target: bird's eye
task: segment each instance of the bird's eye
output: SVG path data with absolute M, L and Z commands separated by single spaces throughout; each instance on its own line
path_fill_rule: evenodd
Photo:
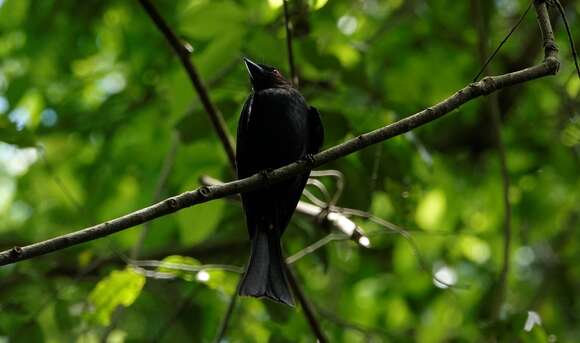
M 277 69 L 273 69 L 272 73 L 275 75 L 277 75 L 277 76 L 281 75 L 279 71 Z

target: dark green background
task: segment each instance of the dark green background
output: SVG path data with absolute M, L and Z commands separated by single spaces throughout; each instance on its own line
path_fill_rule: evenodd
M 371 235 L 372 249 L 362 249 L 349 240 L 334 242 L 295 263 L 296 271 L 307 294 L 321 314 L 321 324 L 332 342 L 474 342 L 487 340 L 537 342 L 572 342 L 580 336 L 580 230 L 580 81 L 575 75 L 562 20 L 551 12 L 562 61 L 560 74 L 500 91 L 497 97 L 510 179 L 513 239 L 506 300 L 496 322 L 489 313 L 502 260 L 503 230 L 502 182 L 489 105 L 493 98 L 477 99 L 434 123 L 324 166 L 345 173 L 346 190 L 337 205 L 366 210 L 409 230 L 428 268 L 422 268 L 410 243 L 401 236 L 363 219 L 356 222 Z M 0 13 L 0 248 L 5 249 L 52 237 L 116 217 L 151 204 L 164 160 L 175 136 L 179 138 L 172 169 L 161 196 L 165 197 L 197 187 L 202 174 L 232 180 L 227 159 L 180 63 L 137 1 L 1 0 Z M 373 0 L 347 1 L 290 1 L 295 33 L 294 47 L 301 91 L 320 111 L 326 128 L 325 148 L 411 114 L 441 100 L 472 81 L 489 51 L 502 39 L 527 6 L 527 1 Z M 210 342 L 214 337 L 236 283 L 237 274 L 212 270 L 208 284 L 196 281 L 195 274 L 181 273 L 175 280 L 146 279 L 126 268 L 124 259 L 136 243 L 142 226 L 112 236 L 0 269 L 0 342 L 97 342 L 107 336 L 109 341 Z M 243 0 L 158 0 L 154 2 L 177 34 L 194 48 L 192 58 L 233 135 L 249 85 L 240 56 L 277 66 L 288 75 L 281 1 Z M 222 263 L 243 266 L 249 253 L 242 211 L 236 202 L 217 200 L 153 221 L 140 257 L 159 260 L 174 254 L 171 261 L 188 264 Z M 243 297 L 234 311 L 227 342 L 310 342 L 314 340 L 301 310 Z M 513 71 L 542 61 L 541 37 L 533 9 L 487 70 L 493 73 Z M 296 215 L 285 237 L 285 249 L 290 255 L 328 233 L 310 218 Z M 580 2 L 562 1 L 580 47 Z M 455 289 L 436 288 L 431 274 L 446 268 L 458 277 Z M 536 311 L 543 322 L 528 333 L 523 330 L 528 311 Z M 322 179 L 332 191 L 334 181 Z

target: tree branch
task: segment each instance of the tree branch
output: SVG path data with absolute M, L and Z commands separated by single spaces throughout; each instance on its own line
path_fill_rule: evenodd
M 288 9 L 288 0 L 283 0 L 283 6 L 285 26 L 286 36 L 287 51 L 289 66 L 290 71 L 291 81 L 294 87 L 298 87 L 298 78 L 296 72 L 294 60 L 293 56 L 292 39 L 292 24 L 290 21 Z
M 179 58 L 188 75 L 209 118 L 220 139 L 228 157 L 232 170 L 235 170 L 235 158 L 234 145 L 228 132 L 224 119 L 222 115 L 212 102 L 206 87 L 200 77 L 195 67 L 190 59 L 190 50 L 185 46 L 168 25 L 154 6 L 149 0 L 138 0 L 157 27 L 162 33 Z
M 272 171 L 251 176 L 247 178 L 229 182 L 218 186 L 203 186 L 195 190 L 186 192 L 169 198 L 150 206 L 109 221 L 74 232 L 23 247 L 15 247 L 0 253 L 0 266 L 42 255 L 106 236 L 175 212 L 182 209 L 238 193 L 251 191 L 263 187 L 267 184 L 279 182 L 292 176 L 322 165 L 363 149 L 369 146 L 397 136 L 435 120 L 452 111 L 471 100 L 490 93 L 502 88 L 518 84 L 542 77 L 555 74 L 558 70 L 559 62 L 555 57 L 549 57 L 541 64 L 515 72 L 493 77 L 487 77 L 480 81 L 469 85 L 460 90 L 450 97 L 434 106 L 379 129 L 360 135 L 355 138 L 314 155 L 312 162 L 298 161 Z
M 515 85 L 557 73 L 559 68 L 557 54 L 558 50 L 554 41 L 554 37 L 544 1 L 536 0 L 534 4 L 543 36 L 545 51 L 545 61 L 539 64 L 522 70 L 497 76 L 487 77 L 477 82 L 468 85 L 443 101 L 435 105 L 389 125 L 364 134 L 323 151 L 313 156 L 312 162 L 298 161 L 272 171 L 253 175 L 247 178 L 229 182 L 219 186 L 204 186 L 167 199 L 150 206 L 109 221 L 74 232 L 23 247 L 15 247 L 0 253 L 0 266 L 42 255 L 109 235 L 166 215 L 191 206 L 238 193 L 251 191 L 282 180 L 322 165 L 393 137 L 397 136 L 435 120 L 458 108 L 469 101 L 506 87 Z M 145 0 L 139 0 L 143 3 L 150 3 Z
M 330 203 L 313 204 L 303 201 L 299 201 L 296 208 L 296 212 L 315 219 L 315 220 L 327 223 L 336 229 L 344 233 L 346 237 L 352 240 L 361 246 L 368 247 L 368 238 L 363 230 L 347 217 L 338 211 L 332 210 L 334 198 Z M 200 179 L 200 183 L 205 186 L 222 185 L 225 183 L 209 176 L 202 176 Z M 336 175 L 335 171 L 317 171 L 316 175 Z M 235 196 L 231 199 L 240 200 L 240 197 Z M 306 189 L 304 195 L 308 197 L 308 193 Z
M 545 55 L 545 60 L 552 58 L 558 60 L 558 48 L 555 42 L 555 35 L 554 35 L 546 4 L 546 0 L 534 0 L 534 6 L 537 14 L 537 18 L 540 28 L 542 35 L 544 47 Z M 557 73 L 558 69 L 554 72 Z

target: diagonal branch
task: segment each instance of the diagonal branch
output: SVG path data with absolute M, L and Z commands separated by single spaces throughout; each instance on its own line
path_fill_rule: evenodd
M 311 201 L 318 201 L 314 203 L 310 203 L 303 201 L 299 201 L 296 208 L 296 212 L 315 219 L 331 226 L 346 235 L 346 237 L 352 240 L 363 247 L 368 247 L 369 243 L 364 243 L 369 240 L 363 229 L 358 226 L 346 216 L 337 211 L 332 211 L 333 204 L 338 199 L 335 195 L 329 204 L 322 202 L 312 195 L 309 191 L 305 189 L 303 194 Z M 201 176 L 200 183 L 206 186 L 223 185 L 223 182 L 209 176 Z M 312 172 L 318 175 L 342 175 L 340 172 L 331 170 Z M 240 200 L 239 197 L 234 196 L 233 199 Z M 339 184 L 338 188 L 344 187 Z
M 222 115 L 212 102 L 206 87 L 200 77 L 197 70 L 190 59 L 190 50 L 185 46 L 168 25 L 155 7 L 149 0 L 138 0 L 157 27 L 160 30 L 179 58 L 188 75 L 209 118 L 220 139 L 228 157 L 232 169 L 235 169 L 235 158 L 234 145 L 230 136 L 227 131 L 227 127 L 224 119 Z
M 216 343 L 221 343 L 225 335 L 227 330 L 236 305 L 238 296 L 242 283 L 243 278 L 240 276 L 234 293 L 230 299 L 230 301 L 226 310 L 226 313 L 220 324 L 216 337 L 214 341 Z
M 297 297 L 301 305 L 308 323 L 317 338 L 317 342 L 322 343 L 328 342 L 328 340 L 324 334 L 321 327 L 319 322 L 316 316 L 316 312 L 313 305 L 306 297 L 299 283 L 297 282 L 295 274 L 289 265 L 285 264 L 286 271 L 288 278 L 288 280 L 291 286 L 295 296 Z
M 0 266 L 42 255 L 103 237 L 141 224 L 191 206 L 242 192 L 248 192 L 285 179 L 335 160 L 424 125 L 445 115 L 474 99 L 491 93 L 503 88 L 519 84 L 543 77 L 556 74 L 559 68 L 559 62 L 557 58 L 557 51 L 545 2 L 536 0 L 535 5 L 544 41 L 546 59 L 540 64 L 514 72 L 486 78 L 468 85 L 451 96 L 435 105 L 389 125 L 364 134 L 323 151 L 314 156 L 312 161 L 298 161 L 272 171 L 253 175 L 247 178 L 229 182 L 218 186 L 204 186 L 167 199 L 150 206 L 109 221 L 74 232 L 23 247 L 16 247 L 0 252 Z

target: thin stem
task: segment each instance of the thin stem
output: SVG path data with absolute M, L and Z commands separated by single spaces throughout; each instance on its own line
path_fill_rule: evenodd
M 309 177 L 326 177 L 324 176 L 332 177 L 336 179 L 336 190 L 329 204 L 331 206 L 335 205 L 338 201 L 341 196 L 344 189 L 344 174 L 338 170 L 334 170 L 330 169 L 331 170 L 312 170 Z
M 353 215 L 367 219 L 391 231 L 400 235 L 409 243 L 420 266 L 423 271 L 431 276 L 434 280 L 448 288 L 458 288 L 458 286 L 450 284 L 440 279 L 431 272 L 431 267 L 422 254 L 416 242 L 409 232 L 409 231 L 395 224 L 376 216 L 371 213 L 364 211 L 355 209 L 335 207 L 335 209 L 347 215 Z
M 193 265 L 174 263 L 155 260 L 134 260 L 130 259 L 126 262 L 132 266 L 142 267 L 157 268 L 163 268 L 171 270 L 184 271 L 197 273 L 198 272 L 208 270 L 221 270 L 235 273 L 240 274 L 243 272 L 243 268 L 234 265 L 218 264 Z
M 569 26 L 567 18 L 565 14 L 565 11 L 559 0 L 553 0 L 553 1 L 558 9 L 564 22 L 570 45 L 572 52 L 572 57 L 574 61 L 576 69 L 577 74 L 580 80 L 580 67 L 578 63 L 578 54 L 576 50 L 574 40 L 572 37 L 571 30 Z
M 329 203 L 331 199 L 330 193 L 326 187 L 322 182 L 318 180 L 313 178 L 309 178 L 307 182 L 307 185 L 313 186 L 315 188 L 319 190 L 321 195 L 324 197 L 326 202 Z
M 291 78 L 291 81 L 294 87 L 298 88 L 299 81 L 297 76 L 294 62 L 292 42 L 292 24 L 289 17 L 288 4 L 288 0 L 283 0 L 283 5 L 285 25 L 286 35 L 286 39 L 288 58 L 289 65 Z
M 243 278 L 244 277 L 240 276 L 234 293 L 231 298 L 227 308 L 226 313 L 220 325 L 218 333 L 214 342 L 219 343 L 223 340 L 227 331 L 230 321 L 234 311 L 240 289 L 242 284 Z
M 50 164 L 45 155 L 44 149 L 39 149 L 39 154 L 44 163 L 44 165 L 49 174 L 52 178 L 63 194 L 67 199 L 79 213 L 87 214 L 86 210 L 81 204 L 73 195 L 66 185 L 57 173 L 51 163 Z
M 319 343 L 324 343 L 328 342 L 328 341 L 322 330 L 320 323 L 317 318 L 316 312 L 314 307 L 306 297 L 302 289 L 297 281 L 294 273 L 289 265 L 285 263 L 287 278 L 289 282 L 294 294 L 298 300 L 303 310 L 308 323 L 311 329 L 315 335 Z
M 342 240 L 347 240 L 350 238 L 342 234 L 329 234 L 321 239 L 306 247 L 291 256 L 286 258 L 286 263 L 291 264 L 323 247 L 324 246 L 333 241 Z
M 148 0 L 138 0 L 144 9 L 164 36 L 179 58 L 189 77 L 197 94 L 217 133 L 227 154 L 230 164 L 231 169 L 235 171 L 235 154 L 233 141 L 228 132 L 226 124 L 222 115 L 212 102 L 206 87 L 201 79 L 197 70 L 190 59 L 190 49 L 186 48 L 166 22 L 152 3 Z
M 533 0 L 532 0 L 524 12 L 516 23 L 494 51 L 483 64 L 480 70 L 473 80 L 475 82 L 481 75 L 485 70 L 489 64 L 500 50 L 507 41 L 520 25 L 524 19 L 527 15 L 533 4 Z

